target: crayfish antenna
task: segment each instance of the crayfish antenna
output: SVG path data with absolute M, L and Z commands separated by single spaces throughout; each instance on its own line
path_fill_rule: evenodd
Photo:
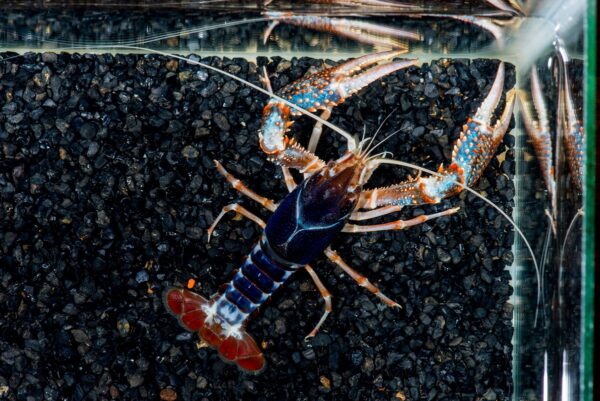
M 168 311 L 177 318 L 182 327 L 190 331 L 197 332 L 205 343 L 218 350 L 220 356 L 225 362 L 235 364 L 241 369 L 249 373 L 259 373 L 264 369 L 266 362 L 261 350 L 252 336 L 241 327 L 230 333 L 225 330 L 215 317 L 216 311 L 213 307 L 214 301 L 206 299 L 200 295 L 184 289 L 176 288 L 171 288 L 165 291 L 163 301 Z

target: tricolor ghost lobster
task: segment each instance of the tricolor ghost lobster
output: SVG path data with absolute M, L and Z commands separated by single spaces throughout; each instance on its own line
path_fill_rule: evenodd
M 404 229 L 437 217 L 447 216 L 456 212 L 455 208 L 405 221 L 399 220 L 381 224 L 361 225 L 355 223 L 395 212 L 408 205 L 436 203 L 461 191 L 463 185 L 472 185 L 492 158 L 508 127 L 514 103 L 513 91 L 509 93 L 504 112 L 494 127 L 489 126 L 491 117 L 501 97 L 504 80 L 504 66 L 501 62 L 489 94 L 473 118 L 468 121 L 455 146 L 451 164 L 436 176 L 418 178 L 389 187 L 364 191 L 363 187 L 380 164 L 385 163 L 384 154 L 374 154 L 375 145 L 372 139 L 363 139 L 355 149 L 350 148 L 341 158 L 325 163 L 314 154 L 286 136 L 292 114 L 288 106 L 273 100 L 265 108 L 260 139 L 262 149 L 283 168 L 290 193 L 279 203 L 254 193 L 216 162 L 217 169 L 234 188 L 273 212 L 267 223 L 237 203 L 225 206 L 209 230 L 209 236 L 225 213 L 234 211 L 258 224 L 263 230 L 261 236 L 223 291 L 207 299 L 186 289 L 172 288 L 166 291 L 164 301 L 169 311 L 177 317 L 184 328 L 198 332 L 204 342 L 217 349 L 222 359 L 248 372 L 259 372 L 265 365 L 264 355 L 254 339 L 244 328 L 248 318 L 296 271 L 306 269 L 324 298 L 325 312 L 308 337 L 315 335 L 331 310 L 331 295 L 309 264 L 323 253 L 359 284 L 381 299 L 389 307 L 400 307 L 397 303 L 386 296 L 366 278 L 354 271 L 329 245 L 340 232 L 354 233 Z M 398 53 L 385 52 L 359 58 L 308 76 L 280 90 L 277 95 L 307 109 L 328 111 L 361 88 L 385 75 L 414 64 L 414 60 L 393 61 L 364 71 L 364 67 L 385 61 Z M 287 168 L 295 168 L 305 174 L 304 180 L 296 185 Z

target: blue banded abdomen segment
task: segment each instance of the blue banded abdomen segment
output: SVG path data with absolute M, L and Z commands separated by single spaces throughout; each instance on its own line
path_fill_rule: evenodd
M 215 303 L 217 316 L 228 324 L 234 326 L 241 325 L 249 314 L 242 312 L 238 306 L 227 298 L 227 289 L 226 292 L 217 299 Z
M 256 286 L 260 290 L 264 293 L 270 294 L 277 289 L 280 283 L 275 281 L 253 263 L 247 259 L 247 260 L 242 266 L 240 270 L 244 277 Z
M 260 267 L 263 272 L 274 281 L 281 283 L 287 279 L 291 273 L 289 269 L 285 269 L 276 263 L 266 255 L 261 246 L 257 245 L 252 251 L 250 256 L 256 265 Z
M 229 285 L 225 293 L 226 298 L 233 304 L 237 306 L 242 313 L 247 314 L 252 312 L 256 309 L 257 305 L 240 292 L 235 286 Z
M 253 249 L 233 278 L 227 286 L 224 292 L 215 302 L 217 315 L 231 326 L 235 326 L 244 322 L 247 317 L 264 303 L 276 289 L 280 287 L 295 271 L 294 267 L 281 265 L 272 260 L 263 250 L 259 242 Z
M 234 278 L 232 283 L 234 288 L 236 289 L 244 295 L 251 301 L 256 304 L 260 303 L 264 301 L 265 294 L 262 290 L 252 283 L 244 276 L 239 271 Z

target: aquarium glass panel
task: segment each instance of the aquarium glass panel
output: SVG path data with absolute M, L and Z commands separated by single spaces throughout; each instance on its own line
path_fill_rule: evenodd
M 581 0 L 478 0 L 416 1 L 380 0 L 100 2 L 49 0 L 33 2 L 4 1 L 0 6 L 0 308 L 0 395 L 10 400 L 145 400 L 266 399 L 289 400 L 591 400 L 592 313 L 594 169 L 595 31 L 594 2 Z

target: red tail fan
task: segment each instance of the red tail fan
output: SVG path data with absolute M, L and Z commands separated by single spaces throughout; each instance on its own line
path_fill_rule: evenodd
M 240 337 L 226 336 L 223 332 L 221 325 L 215 321 L 207 323 L 205 309 L 210 306 L 213 302 L 197 294 L 184 289 L 172 288 L 165 291 L 164 302 L 168 310 L 179 319 L 180 324 L 189 331 L 197 331 L 205 342 L 217 349 L 222 359 L 229 363 L 235 363 L 241 369 L 251 373 L 258 373 L 264 368 L 265 364 L 264 356 L 255 341 L 244 329 L 240 329 Z

